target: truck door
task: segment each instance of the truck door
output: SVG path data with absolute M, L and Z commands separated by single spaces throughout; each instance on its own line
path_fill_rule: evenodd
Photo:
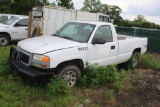
M 16 23 L 14 25 L 12 31 L 12 33 L 15 39 L 16 38 L 17 40 L 26 39 L 27 38 L 28 28 L 28 19 L 26 18 L 22 19 L 21 19 Z
M 88 58 L 88 62 L 94 64 L 94 63 L 98 63 L 100 65 L 105 66 L 111 64 L 115 64 L 117 59 L 118 47 L 118 42 L 114 42 L 112 32 L 110 26 L 106 25 L 102 25 L 104 26 L 99 26 L 95 33 L 94 38 L 93 36 L 93 41 L 96 38 L 101 38 L 105 40 L 105 44 L 95 44 L 89 43 L 88 45 L 89 53 Z

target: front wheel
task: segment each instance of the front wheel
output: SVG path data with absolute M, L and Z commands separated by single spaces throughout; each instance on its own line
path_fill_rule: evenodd
M 9 43 L 10 42 L 8 37 L 6 35 L 2 35 L 1 33 L 0 38 L 0 46 L 7 46 Z
M 67 81 L 67 85 L 70 87 L 72 87 L 76 84 L 77 78 L 78 77 L 82 76 L 81 75 L 80 70 L 77 66 L 73 65 L 70 65 L 63 67 L 58 74 L 58 76 L 59 78 L 64 80 Z

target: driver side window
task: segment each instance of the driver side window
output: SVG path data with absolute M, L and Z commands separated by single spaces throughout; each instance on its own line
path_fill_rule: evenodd
M 18 26 L 23 27 L 27 27 L 28 25 L 28 19 L 23 19 L 19 20 L 16 24 Z
M 109 42 L 113 42 L 113 37 L 112 32 L 110 26 L 104 25 L 105 26 L 100 26 L 97 30 L 94 36 L 94 38 L 100 38 L 104 39 L 106 43 Z

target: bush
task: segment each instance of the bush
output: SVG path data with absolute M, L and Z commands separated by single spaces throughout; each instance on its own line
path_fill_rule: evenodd
M 51 79 L 51 82 L 47 84 L 47 91 L 46 95 L 48 96 L 52 96 L 50 97 L 54 96 L 58 96 L 69 95 L 71 92 L 71 88 L 67 86 L 67 82 L 65 80 L 59 79 L 59 78 L 55 76 L 55 77 Z
M 86 87 L 98 85 L 102 85 L 117 81 L 118 77 L 118 75 L 117 68 L 113 65 L 111 65 L 104 67 L 96 65 L 91 65 L 87 64 L 87 67 L 83 73 L 81 78 L 78 79 L 78 83 L 77 85 L 79 86 Z
M 154 55 L 146 54 L 144 56 L 143 54 L 140 58 L 140 67 L 146 69 L 160 70 L 160 62 L 157 61 L 155 56 Z

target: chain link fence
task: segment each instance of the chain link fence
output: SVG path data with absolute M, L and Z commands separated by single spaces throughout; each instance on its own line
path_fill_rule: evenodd
M 130 36 L 143 37 L 147 37 L 148 39 L 148 52 L 152 52 L 160 54 L 160 30 L 152 29 L 138 28 L 123 27 L 118 27 L 120 26 L 116 27 L 116 30 L 118 34 L 128 35 Z

